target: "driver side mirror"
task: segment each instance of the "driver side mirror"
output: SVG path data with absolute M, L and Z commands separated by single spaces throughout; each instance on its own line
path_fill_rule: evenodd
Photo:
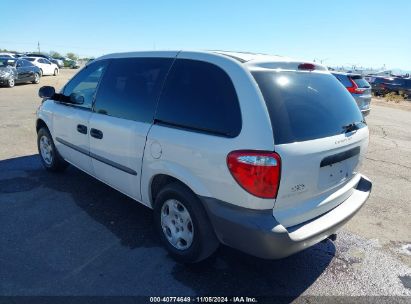
M 44 86 L 40 88 L 38 94 L 40 98 L 52 98 L 55 94 L 55 88 L 51 86 Z
M 70 93 L 69 99 L 70 97 L 70 102 L 74 104 L 78 104 L 79 105 L 84 104 L 84 96 L 81 95 L 76 93 L 72 93 L 71 95 Z

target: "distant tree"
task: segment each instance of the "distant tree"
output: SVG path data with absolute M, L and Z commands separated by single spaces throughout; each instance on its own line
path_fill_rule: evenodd
M 2 52 L 13 53 L 17 53 L 15 51 L 6 49 L 1 49 L 0 47 L 0 51 Z
M 63 57 L 61 54 L 55 51 L 50 51 L 49 54 L 52 58 L 59 58 Z
M 67 53 L 66 55 L 69 59 L 76 60 L 78 59 L 78 55 L 75 54 L 71 52 Z

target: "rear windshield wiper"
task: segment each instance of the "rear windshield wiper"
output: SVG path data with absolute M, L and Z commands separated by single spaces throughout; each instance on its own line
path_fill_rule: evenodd
M 365 125 L 365 121 L 357 121 L 359 122 L 355 122 L 342 126 L 344 133 L 346 133 L 358 130 L 359 129 L 364 125 Z

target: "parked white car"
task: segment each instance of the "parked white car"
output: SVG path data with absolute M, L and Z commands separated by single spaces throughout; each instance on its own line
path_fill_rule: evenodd
M 48 75 L 52 75 L 57 76 L 59 73 L 59 67 L 45 58 L 39 57 L 23 57 L 21 58 L 29 61 L 40 68 L 42 75 L 40 76 Z
M 0 52 L 0 57 L 15 58 L 16 58 L 15 54 L 13 53 L 4 52 Z
M 262 258 L 281 258 L 302 250 L 334 235 L 365 203 L 371 191 L 371 182 L 357 170 L 367 151 L 369 131 L 365 121 L 352 96 L 324 66 L 280 57 L 245 53 L 220 52 L 156 51 L 106 55 L 91 62 L 72 78 L 58 94 L 53 87 L 41 87 L 39 97 L 46 98 L 38 109 L 36 126 L 39 153 L 44 167 L 51 171 L 63 170 L 70 163 L 144 205 L 154 210 L 154 224 L 165 247 L 173 257 L 184 262 L 197 262 L 211 255 L 221 243 Z

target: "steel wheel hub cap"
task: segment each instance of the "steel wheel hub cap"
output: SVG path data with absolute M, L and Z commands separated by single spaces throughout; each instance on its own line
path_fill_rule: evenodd
M 52 147 L 50 142 L 47 136 L 42 136 L 40 139 L 40 144 L 39 142 L 41 155 L 44 161 L 47 165 L 51 165 L 53 160 Z
M 189 248 L 193 242 L 194 232 L 194 228 L 191 217 L 188 211 L 182 203 L 174 199 L 170 199 L 165 202 L 162 207 L 161 212 L 161 224 L 163 232 L 170 244 L 174 247 L 180 250 L 184 250 Z

